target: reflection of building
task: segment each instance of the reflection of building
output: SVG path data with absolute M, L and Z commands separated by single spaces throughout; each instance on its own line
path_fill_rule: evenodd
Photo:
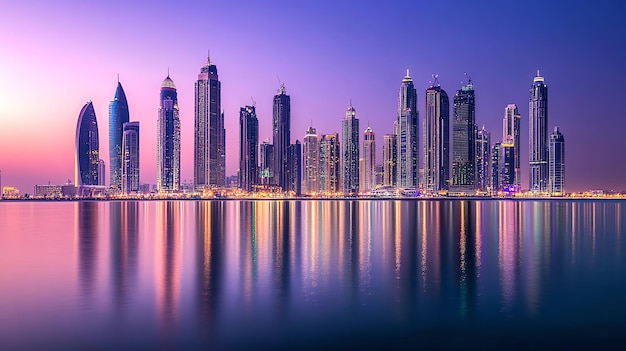
M 417 94 L 408 70 L 403 80 L 399 92 L 398 111 L 398 115 L 395 133 L 397 137 L 396 176 L 396 183 L 398 187 L 405 188 L 417 187 L 419 183 L 419 169 L 418 165 L 419 159 L 419 139 L 418 135 L 419 129 L 418 125 Z
M 252 190 L 253 185 L 257 185 L 258 181 L 258 120 L 256 115 L 255 106 L 245 106 L 240 109 L 240 140 L 239 179 L 238 184 L 240 188 L 248 191 Z
M 490 186 L 490 181 L 489 177 L 490 171 L 490 164 L 491 162 L 490 157 L 491 147 L 490 134 L 483 126 L 482 129 L 476 131 L 476 188 L 482 191 L 487 191 Z
M 119 80 L 114 98 L 109 105 L 109 154 L 110 160 L 109 165 L 110 177 L 110 181 L 112 188 L 119 191 L 122 186 L 123 157 L 123 125 L 129 121 L 129 109 L 125 93 Z M 100 182 L 104 185 L 103 181 Z
M 286 94 L 285 86 L 282 84 L 273 100 L 273 134 L 274 156 L 274 183 L 280 187 L 283 191 L 288 191 L 290 186 L 290 162 L 289 158 L 290 136 L 290 96 Z
M 96 117 L 92 102 L 90 101 L 83 106 L 80 112 L 77 123 L 75 144 L 76 148 L 75 171 L 75 186 L 90 185 L 99 185 L 98 171 L 99 165 L 99 148 L 98 129 Z
M 395 186 L 397 179 L 397 138 L 396 134 L 384 134 L 383 153 L 383 180 L 382 184 L 386 186 Z
M 376 188 L 376 153 L 375 134 L 369 126 L 364 132 L 363 153 L 362 157 L 363 163 L 361 171 L 361 192 L 367 192 Z
M 320 150 L 318 137 L 316 133 L 316 129 L 311 126 L 308 129 L 303 141 L 304 177 L 304 192 L 309 194 L 319 192 L 320 187 L 319 182 L 319 154 Z
M 354 108 L 351 103 L 346 112 L 346 116 L 344 120 L 342 120 L 342 140 L 341 144 L 342 150 L 342 190 L 344 194 L 353 195 L 357 195 L 359 188 L 359 121 L 356 117 L 356 113 Z
M 475 161 L 476 157 L 475 146 L 475 97 L 473 85 L 470 79 L 467 85 L 458 90 L 454 97 L 453 119 L 452 172 L 452 179 L 451 190 L 456 192 L 473 193 L 475 189 Z
M 339 191 L 340 171 L 340 147 L 337 133 L 322 135 L 320 143 L 320 192 L 327 193 L 334 193 Z
M 436 78 L 432 86 L 426 90 L 426 108 L 424 120 L 424 174 L 423 187 L 426 192 L 436 193 L 441 190 L 447 190 L 449 179 L 449 101 L 447 93 L 440 87 Z
M 562 133 L 560 132 L 559 127 L 555 127 L 553 132 L 550 136 L 549 149 L 549 180 L 548 184 L 549 188 L 548 191 L 553 195 L 564 195 L 565 167 L 565 154 L 564 137 Z
M 160 192 L 167 192 L 178 191 L 180 186 L 180 122 L 176 86 L 168 75 L 161 85 L 160 100 L 160 105 L 157 126 L 158 141 L 157 142 L 157 190 Z
M 137 121 L 124 123 L 123 129 L 122 146 L 122 166 L 121 189 L 123 193 L 135 193 L 139 191 L 139 162 L 140 158 L 139 149 L 139 122 Z
M 547 190 L 548 170 L 548 92 L 548 88 L 544 81 L 544 77 L 540 76 L 539 71 L 537 71 L 537 75 L 534 79 L 530 90 L 529 113 L 529 162 L 530 170 L 529 191 L 542 192 Z

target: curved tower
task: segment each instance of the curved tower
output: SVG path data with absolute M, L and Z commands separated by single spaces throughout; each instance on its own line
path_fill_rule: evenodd
M 79 114 L 76 130 L 75 148 L 76 152 L 75 165 L 75 186 L 90 185 L 98 185 L 99 151 L 98 126 L 94 109 L 91 100 L 84 105 Z
M 407 69 L 406 75 L 403 79 L 399 92 L 397 128 L 396 132 L 397 138 L 397 161 L 396 186 L 400 188 L 406 188 L 417 187 L 419 184 L 419 169 L 418 165 L 419 157 L 418 142 L 419 144 L 418 131 L 417 93 L 412 80 Z
M 180 186 L 180 122 L 176 86 L 168 74 L 162 84 L 160 94 L 160 106 L 158 115 L 157 130 L 158 137 L 157 144 L 157 190 L 161 192 L 167 192 L 178 191 Z
M 114 100 L 109 103 L 109 153 L 110 161 L 109 165 L 110 179 L 110 183 L 113 189 L 117 190 L 121 190 L 122 180 L 123 157 L 122 152 L 123 124 L 129 122 L 129 111 L 126 96 L 121 84 L 118 79 Z

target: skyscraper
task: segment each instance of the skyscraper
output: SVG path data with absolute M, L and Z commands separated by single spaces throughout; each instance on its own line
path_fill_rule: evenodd
M 436 193 L 441 190 L 447 190 L 449 185 L 449 99 L 447 93 L 440 87 L 435 75 L 435 79 L 432 86 L 426 90 L 426 108 L 424 122 L 424 177 L 423 186 L 425 191 L 431 193 Z
M 217 67 L 208 57 L 207 62 L 202 68 L 195 85 L 194 134 L 194 188 L 198 190 L 208 186 L 225 187 L 225 141 L 224 118 L 221 109 L 221 84 L 218 77 Z
M 496 142 L 493 146 L 491 152 L 491 189 L 492 193 L 496 193 L 501 190 L 501 142 Z
M 537 75 L 534 79 L 530 90 L 529 113 L 529 163 L 530 169 L 529 190 L 535 192 L 545 192 L 547 189 L 548 169 L 548 88 L 543 78 L 537 70 Z
M 247 191 L 253 191 L 253 185 L 258 184 L 258 135 L 258 120 L 256 114 L 255 106 L 245 106 L 240 109 L 240 139 L 239 178 L 238 183 L 240 188 Z
M 307 131 L 303 141 L 304 165 L 304 192 L 310 194 L 320 192 L 319 175 L 319 157 L 320 149 L 318 136 L 316 133 L 316 129 L 310 126 Z
M 500 176 L 499 181 L 500 189 L 509 192 L 516 191 L 515 180 L 515 149 L 513 144 L 509 144 L 502 142 L 500 145 L 499 164 L 499 168 Z
M 560 196 L 564 195 L 565 169 L 565 147 L 563 134 L 560 132 L 559 127 L 555 127 L 553 133 L 551 133 L 549 141 L 549 186 L 548 190 L 551 195 Z
M 98 171 L 99 165 L 99 146 L 98 129 L 96 117 L 92 102 L 90 101 L 84 105 L 79 114 L 77 123 L 75 143 L 76 158 L 75 159 L 75 186 L 92 185 L 99 185 Z
M 109 105 L 109 152 L 110 160 L 109 167 L 111 187 L 117 191 L 121 190 L 122 178 L 122 161 L 123 157 L 122 150 L 123 124 L 129 122 L 129 110 L 126 96 L 121 84 L 118 79 L 118 82 L 114 98 Z
M 361 171 L 362 174 L 361 179 L 361 192 L 367 192 L 376 188 L 376 153 L 375 134 L 369 126 L 368 126 L 364 133 L 363 154 L 362 161 L 363 159 L 363 165 Z
M 384 134 L 383 153 L 383 186 L 396 186 L 397 176 L 397 139 L 398 139 L 396 134 Z
M 418 115 L 417 106 L 417 94 L 407 68 L 407 73 L 403 80 L 399 91 L 397 129 L 395 132 L 397 136 L 397 162 L 396 183 L 398 187 L 403 188 L 417 187 L 419 183 L 419 169 L 418 165 L 419 159 Z
M 342 148 L 342 190 L 345 195 L 357 195 L 359 188 L 359 121 L 356 117 L 356 113 L 354 108 L 351 103 L 346 112 L 346 116 L 344 120 L 342 120 L 342 140 L 341 144 Z
M 139 144 L 139 121 L 134 121 L 125 123 L 123 126 L 122 149 L 122 153 L 123 157 L 122 162 L 122 166 L 121 189 L 124 194 L 139 192 L 139 163 L 140 159 Z
M 336 133 L 332 134 L 322 135 L 320 142 L 320 192 L 325 193 L 334 193 L 339 192 L 340 184 L 340 145 L 338 135 L 339 134 Z
M 274 156 L 274 180 L 279 187 L 284 191 L 289 191 L 289 184 L 290 180 L 289 175 L 290 163 L 289 157 L 290 135 L 290 96 L 286 94 L 285 86 L 282 84 L 273 100 L 273 134 Z
M 301 196 L 301 183 L 302 153 L 302 149 L 300 141 L 296 140 L 294 144 L 290 144 L 289 149 L 289 191 L 294 192 L 296 196 Z
M 475 189 L 475 161 L 476 157 L 475 148 L 475 97 L 473 85 L 470 78 L 468 84 L 457 91 L 454 97 L 453 120 L 453 145 L 452 152 L 453 156 L 452 171 L 452 180 L 451 191 L 463 193 L 473 193 Z
M 260 170 L 259 174 L 260 180 L 260 184 L 267 185 L 274 184 L 273 178 L 274 176 L 274 146 L 270 143 L 269 138 L 260 143 Z
M 491 160 L 491 150 L 490 133 L 486 131 L 484 125 L 481 129 L 476 131 L 476 186 L 478 190 L 485 191 L 489 189 L 491 181 L 489 177 Z
M 514 162 L 513 166 L 514 170 L 513 185 L 519 188 L 521 185 L 521 160 L 520 156 L 521 152 L 520 135 L 520 129 L 521 117 L 518 112 L 518 107 L 514 104 L 510 104 L 505 107 L 505 113 L 503 121 L 503 132 L 502 141 L 503 143 L 513 147 L 513 154 Z
M 157 143 L 157 190 L 160 192 L 167 192 L 178 191 L 180 187 L 180 122 L 176 86 L 168 74 L 162 84 L 160 94 L 160 106 L 158 114 L 157 129 L 158 138 Z

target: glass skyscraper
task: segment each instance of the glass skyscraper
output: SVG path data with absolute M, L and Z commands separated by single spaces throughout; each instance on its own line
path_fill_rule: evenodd
M 180 187 L 180 124 L 179 111 L 176 86 L 168 74 L 162 84 L 160 94 L 160 107 L 158 112 L 157 131 L 158 136 L 157 145 L 157 190 L 160 192 L 169 192 L 178 191 Z
M 118 82 L 114 98 L 109 105 L 109 156 L 110 160 L 109 164 L 110 180 L 111 187 L 117 191 L 121 190 L 122 180 L 122 165 L 123 157 L 122 150 L 123 128 L 124 123 L 129 122 L 129 109 L 125 93 L 120 82 Z
M 470 78 L 467 85 L 458 90 L 454 97 L 453 117 L 452 174 L 452 182 L 450 190 L 459 193 L 466 193 L 472 194 L 475 189 L 475 161 L 476 157 L 475 150 L 475 97 L 473 85 Z
M 316 129 L 310 126 L 307 131 L 303 141 L 304 165 L 304 192 L 310 194 L 320 192 L 319 175 L 319 155 L 320 151 L 319 140 Z
M 290 191 L 290 162 L 289 158 L 290 136 L 290 123 L 291 119 L 290 108 L 290 96 L 286 94 L 285 86 L 282 84 L 273 100 L 273 134 L 274 156 L 274 179 L 275 185 L 279 186 L 284 191 Z
M 342 120 L 342 140 L 341 144 L 342 148 L 342 190 L 345 195 L 357 195 L 359 190 L 359 121 L 356 117 L 356 113 L 354 108 L 351 103 L 346 112 L 345 119 Z
M 397 178 L 397 135 L 395 134 L 385 134 L 383 141 L 383 182 L 382 182 L 384 186 L 395 186 Z
M 520 156 L 521 152 L 520 135 L 520 129 L 521 117 L 518 112 L 518 107 L 514 104 L 510 104 L 505 107 L 505 113 L 503 121 L 503 130 L 502 143 L 513 147 L 514 159 L 514 175 L 512 184 L 519 188 L 521 185 L 521 162 Z
M 216 65 L 208 57 L 207 62 L 202 68 L 195 85 L 194 126 L 194 189 L 199 190 L 207 186 L 220 187 L 225 187 L 225 139 L 224 118 L 221 109 L 221 83 L 219 79 Z
M 76 128 L 75 149 L 76 153 L 75 164 L 75 186 L 92 185 L 99 185 L 99 146 L 98 129 L 96 117 L 92 102 L 88 101 L 82 108 L 79 114 Z
M 449 185 L 449 99 L 447 94 L 439 85 L 436 78 L 432 86 L 426 90 L 426 108 L 424 122 L 424 175 L 423 186 L 425 191 L 429 193 L 436 193 L 442 190 L 448 190 Z
M 560 196 L 564 195 L 565 171 L 565 144 L 563 134 L 560 132 L 559 127 L 555 127 L 553 133 L 551 133 L 549 141 L 549 188 L 548 190 L 551 195 Z
M 375 134 L 369 125 L 364 133 L 363 153 L 362 158 L 363 162 L 361 172 L 361 192 L 367 192 L 373 190 L 376 186 L 376 153 Z
M 332 134 L 322 135 L 320 142 L 320 192 L 325 193 L 335 193 L 339 192 L 340 178 L 340 145 L 338 135 L 339 134 L 336 133 Z
M 239 174 L 238 186 L 242 189 L 248 191 L 253 191 L 253 186 L 258 184 L 258 124 L 255 106 L 245 106 L 240 109 L 240 141 Z
M 121 189 L 123 193 L 135 193 L 139 191 L 139 164 L 140 158 L 139 145 L 139 122 L 137 121 L 124 123 L 123 127 L 122 148 L 122 156 L 123 154 L 122 164 Z
M 490 187 L 490 181 L 489 177 L 491 160 L 490 159 L 491 146 L 490 133 L 486 131 L 484 125 L 481 129 L 476 131 L 476 189 L 483 191 L 487 191 Z
M 302 146 L 299 140 L 296 140 L 294 144 L 290 144 L 289 149 L 289 191 L 293 191 L 297 197 L 301 195 L 301 182 L 302 154 Z
M 529 113 L 529 171 L 530 175 L 529 184 L 529 190 L 535 192 L 543 192 L 547 191 L 548 172 L 548 88 L 543 78 L 537 70 L 537 75 L 534 79 L 530 90 Z
M 412 80 L 407 69 L 406 75 L 403 80 L 399 91 L 398 108 L 398 116 L 396 128 L 397 142 L 397 157 L 396 186 L 402 188 L 411 188 L 419 186 L 419 169 L 418 165 L 419 159 L 418 115 L 417 106 L 417 94 Z

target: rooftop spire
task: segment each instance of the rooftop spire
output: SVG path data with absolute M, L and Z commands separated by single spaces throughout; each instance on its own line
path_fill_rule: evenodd
M 207 58 L 207 62 L 210 66 L 211 63 L 210 56 L 210 49 L 208 49 Z

